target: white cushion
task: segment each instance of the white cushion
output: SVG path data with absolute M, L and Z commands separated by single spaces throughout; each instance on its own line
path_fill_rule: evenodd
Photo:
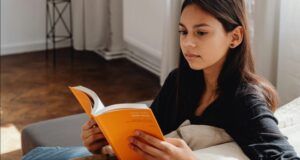
M 300 123 L 300 97 L 296 99 L 283 106 L 278 109 L 277 110 L 274 115 L 278 119 L 279 123 L 279 128 L 283 129 L 284 128 L 293 126 Z
M 187 121 L 183 122 L 178 129 L 164 136 L 167 137 L 176 138 L 180 138 L 184 140 L 192 150 L 196 150 L 209 147 L 216 145 L 225 143 L 233 141 L 232 140 L 232 138 L 223 129 L 211 126 L 205 125 L 191 125 L 189 120 L 185 120 Z

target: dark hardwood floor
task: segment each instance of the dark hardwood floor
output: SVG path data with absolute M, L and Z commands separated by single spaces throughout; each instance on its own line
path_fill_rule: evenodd
M 1 56 L 1 132 L 3 127 L 14 125 L 20 132 L 24 126 L 31 123 L 53 118 L 65 116 L 83 112 L 76 100 L 69 90 L 67 86 L 83 85 L 95 91 L 104 103 L 106 105 L 125 102 L 135 102 L 152 99 L 154 98 L 160 89 L 158 77 L 132 63 L 125 59 L 106 61 L 95 53 L 91 52 L 75 52 L 73 64 L 70 59 L 69 49 L 58 49 L 57 63 L 56 67 L 53 66 L 50 58 L 46 64 L 44 52 L 38 52 L 6 56 Z M 20 152 L 16 151 L 10 153 L 2 154 L 1 158 L 9 159 L 20 158 Z

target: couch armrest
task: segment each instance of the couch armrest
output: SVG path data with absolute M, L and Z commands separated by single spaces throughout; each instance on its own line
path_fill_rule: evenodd
M 82 145 L 81 138 L 80 140 L 81 126 L 88 120 L 88 116 L 84 113 L 80 114 L 69 116 L 43 121 L 31 124 L 27 126 L 22 130 L 21 137 L 22 149 L 23 155 L 30 151 L 32 149 L 39 146 L 78 146 Z

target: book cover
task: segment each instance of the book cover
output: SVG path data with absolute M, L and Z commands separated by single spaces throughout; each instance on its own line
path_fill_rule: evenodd
M 130 136 L 134 136 L 134 130 L 141 130 L 149 134 L 162 140 L 165 140 L 159 126 L 151 109 L 144 104 L 128 103 L 121 104 L 117 104 L 105 107 L 97 95 L 91 90 L 87 88 L 80 86 L 76 87 L 70 87 L 72 92 L 81 105 L 83 109 L 89 117 L 94 119 L 103 133 L 105 137 L 113 149 L 118 159 L 123 160 L 142 160 L 143 158 L 139 156 L 136 152 L 129 148 L 129 143 L 128 139 Z

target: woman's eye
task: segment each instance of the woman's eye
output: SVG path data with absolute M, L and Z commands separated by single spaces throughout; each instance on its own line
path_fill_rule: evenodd
M 180 30 L 178 31 L 180 35 L 187 35 L 187 32 L 182 30 Z
M 207 34 L 207 32 L 203 32 L 199 31 L 195 33 L 198 33 L 196 34 L 202 36 L 206 34 Z

